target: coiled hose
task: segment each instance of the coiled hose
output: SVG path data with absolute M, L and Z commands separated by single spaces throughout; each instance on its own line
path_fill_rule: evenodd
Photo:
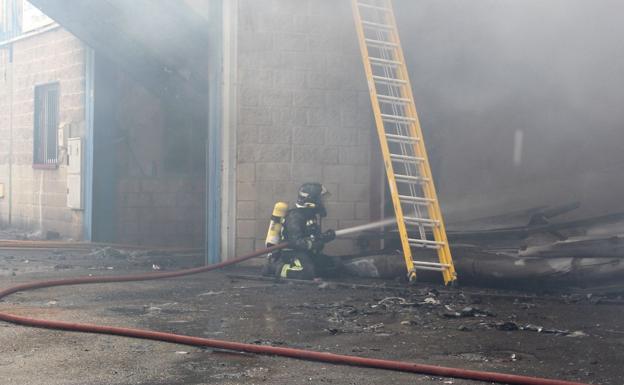
M 376 359 L 291 348 L 255 345 L 152 331 L 147 330 L 45 320 L 19 316 L 5 312 L 0 312 L 0 320 L 26 326 L 89 333 L 105 334 L 161 341 L 194 346 L 223 349 L 260 354 L 281 356 L 305 360 L 382 369 L 431 375 L 518 385 L 588 385 L 581 383 L 492 372 L 480 371 L 380 359 Z M 284 248 L 287 244 L 281 244 L 265 249 L 259 250 L 243 256 L 212 265 L 170 272 L 115 276 L 70 278 L 66 279 L 39 281 L 16 285 L 0 291 L 0 299 L 17 292 L 56 286 L 152 280 L 178 277 L 200 273 L 218 269 L 231 265 Z

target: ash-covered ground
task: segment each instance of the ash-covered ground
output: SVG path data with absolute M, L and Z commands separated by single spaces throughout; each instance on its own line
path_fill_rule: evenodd
M 621 384 L 624 377 L 624 306 L 620 298 L 591 295 L 537 294 L 469 288 L 448 289 L 430 284 L 409 287 L 399 282 L 347 280 L 347 286 L 322 283 L 298 284 L 248 279 L 239 275 L 258 275 L 259 269 L 251 267 L 236 267 L 182 278 L 155 281 L 60 287 L 15 294 L 0 302 L 0 310 L 41 318 L 151 329 L 232 341 L 292 347 L 353 355 L 572 380 L 590 384 Z M 37 329 L 0 323 L 0 371 L 3 384 L 303 384 L 477 384 L 471 381 L 325 364 L 292 359 L 213 350 L 135 339 Z M 173 270 L 202 264 L 204 258 L 178 256 L 174 257 L 141 252 L 121 253 L 109 249 L 102 251 L 0 250 L 0 287 L 33 280 L 88 275 L 104 275 Z M 387 288 L 359 286 L 353 284 L 392 286 Z

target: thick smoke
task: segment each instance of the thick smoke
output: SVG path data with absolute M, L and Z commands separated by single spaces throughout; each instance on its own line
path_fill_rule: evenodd
M 552 1 L 529 0 L 520 1 L 477 0 L 473 1 L 396 0 L 395 5 L 403 44 L 419 111 L 444 207 L 450 218 L 465 219 L 477 212 L 481 215 L 526 207 L 580 201 L 583 205 L 574 215 L 585 216 L 624 210 L 621 198 L 624 188 L 621 176 L 624 169 L 624 153 L 620 148 L 624 140 L 624 86 L 624 43 L 621 19 L 624 3 L 619 1 L 556 0 Z

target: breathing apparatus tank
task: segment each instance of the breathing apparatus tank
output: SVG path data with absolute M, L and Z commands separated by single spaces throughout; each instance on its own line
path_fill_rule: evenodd
M 267 247 L 279 244 L 281 240 L 281 232 L 284 220 L 287 213 L 288 208 L 288 204 L 284 202 L 277 202 L 274 207 L 265 242 Z

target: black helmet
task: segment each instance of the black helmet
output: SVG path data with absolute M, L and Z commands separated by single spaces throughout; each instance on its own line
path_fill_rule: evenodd
M 329 193 L 325 186 L 320 183 L 312 182 L 302 184 L 299 190 L 296 207 L 301 208 L 316 208 L 323 212 L 325 211 L 323 204 L 323 198 L 329 195 Z

